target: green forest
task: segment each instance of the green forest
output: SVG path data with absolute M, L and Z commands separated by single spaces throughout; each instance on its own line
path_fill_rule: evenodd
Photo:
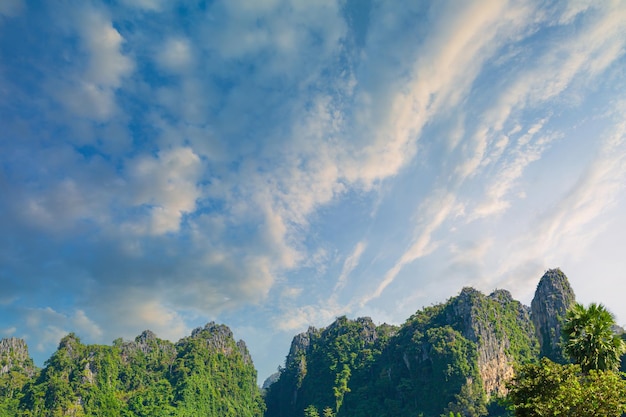
M 146 330 L 132 341 L 116 340 L 109 346 L 83 344 L 75 334 L 66 335 L 41 370 L 34 365 L 23 339 L 0 340 L 0 416 L 125 416 L 342 417 L 579 416 L 620 416 L 626 412 L 626 381 L 622 372 L 622 358 L 625 353 L 623 331 L 615 323 L 615 317 L 600 304 L 578 305 L 564 273 L 557 269 L 547 271 L 540 281 L 530 308 L 513 299 L 508 291 L 497 290 L 487 296 L 469 287 L 445 302 L 419 310 L 399 326 L 377 325 L 369 318 L 339 317 L 325 329 L 312 328 L 294 337 L 284 365 L 259 389 L 256 372 L 244 341 L 236 342 L 228 326 L 210 323 L 174 344 Z
M 35 369 L 22 344 L 13 339 L 12 347 L 3 355 L 2 364 L 9 370 L 0 376 L 0 416 L 56 416 L 73 416 L 124 417 L 147 416 L 161 417 L 170 416 L 210 416 L 255 417 L 264 415 L 264 403 L 256 383 L 256 371 L 244 343 L 234 341 L 231 331 L 225 326 L 210 323 L 175 344 L 158 338 L 151 332 L 145 331 L 133 341 L 125 342 L 119 339 L 109 346 L 83 344 L 75 334 L 69 334 L 61 340 L 58 348 L 41 370 Z

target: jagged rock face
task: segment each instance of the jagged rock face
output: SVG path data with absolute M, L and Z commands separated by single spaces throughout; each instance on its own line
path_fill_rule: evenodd
M 17 368 L 30 376 L 34 375 L 35 369 L 32 359 L 30 357 L 26 343 L 23 339 L 15 338 L 6 338 L 0 340 L 0 376 L 6 374 L 12 369 Z
M 269 389 L 272 385 L 273 384 L 279 380 L 281 373 L 278 371 L 266 378 L 262 385 L 262 389 L 265 390 Z
M 247 347 L 247 346 L 243 340 L 239 340 L 236 344 L 238 348 L 239 352 L 242 357 L 243 361 L 246 365 L 248 365 L 252 364 L 252 358 Z
M 535 327 L 536 335 L 540 344 L 540 354 L 558 363 L 566 362 L 561 346 L 561 323 L 566 314 L 567 310 L 575 303 L 575 295 L 566 276 L 559 268 L 548 270 L 542 277 L 538 285 L 533 299 L 531 305 L 531 317 Z
M 173 343 L 158 338 L 155 333 L 149 330 L 145 330 L 132 341 L 124 342 L 120 342 L 121 356 L 123 361 L 126 363 L 133 362 L 138 354 L 146 356 L 153 355 L 169 358 L 168 362 L 172 363 L 177 355 L 176 349 Z
M 312 337 L 317 331 L 317 329 L 311 326 L 310 326 L 307 331 L 299 334 L 295 336 L 292 340 L 289 353 L 287 357 L 287 363 L 293 362 L 296 358 L 307 352 L 310 346 Z
M 521 356 L 530 356 L 537 348 L 532 325 L 527 308 L 520 303 L 514 300 L 509 292 L 505 290 L 497 290 L 487 297 L 473 288 L 464 288 L 458 297 L 452 300 L 448 312 L 446 321 L 455 327 L 469 340 L 476 344 L 478 369 L 485 392 L 488 396 L 506 394 L 506 383 L 514 374 L 513 364 L 519 360 Z

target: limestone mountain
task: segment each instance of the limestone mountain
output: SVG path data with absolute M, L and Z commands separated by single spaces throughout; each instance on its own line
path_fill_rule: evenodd
M 23 339 L 13 338 L 0 339 L 0 416 L 12 416 L 16 415 L 17 406 L 22 395 L 21 392 L 26 383 L 30 380 L 37 374 L 37 370 L 29 354 L 27 345 Z
M 190 336 L 183 338 L 175 344 L 158 338 L 153 332 L 146 331 L 131 341 L 115 340 L 112 346 L 83 344 L 75 334 L 69 334 L 60 341 L 59 346 L 40 372 L 27 375 L 14 385 L 12 393 L 3 390 L 0 417 L 17 416 L 126 416 L 204 416 L 259 417 L 263 415 L 264 403 L 256 383 L 256 371 L 243 341 L 236 342 L 229 327 L 209 322 L 205 327 L 195 329 Z M 32 363 L 29 357 L 24 361 L 25 342 L 6 339 L 0 342 L 0 349 L 11 345 L 11 352 L 20 351 L 13 356 L 21 358 L 21 363 Z M 6 375 L 1 375 L 2 389 L 6 384 Z
M 497 401 L 506 394 L 506 383 L 513 374 L 515 365 L 536 361 L 542 356 L 564 362 L 560 343 L 562 319 L 575 298 L 566 276 L 558 268 L 546 272 L 540 280 L 530 307 L 514 300 L 508 291 L 499 289 L 487 295 L 468 286 L 443 303 L 420 309 L 400 326 L 376 324 L 368 317 L 352 320 L 341 316 L 326 328 L 312 328 L 294 337 L 283 366 L 263 384 L 263 391 L 256 384 L 256 371 L 245 343 L 235 340 L 228 326 L 212 323 L 199 328 L 175 343 L 158 338 L 152 331 L 145 331 L 133 340 L 116 339 L 111 346 L 83 344 L 72 332 L 61 340 L 58 347 L 42 369 L 35 368 L 24 340 L 12 338 L 0 340 L 0 417 L 51 416 L 161 416 L 301 417 L 318 415 L 342 417 L 382 417 L 413 416 L 434 417 L 459 413 L 465 416 L 504 416 L 508 413 Z
M 540 280 L 536 290 L 535 295 L 531 303 L 531 314 L 536 333 L 541 347 L 541 355 L 559 363 L 565 363 L 566 359 L 562 350 L 561 343 L 561 322 L 566 312 L 575 302 L 575 295 L 566 276 L 559 268 L 546 271 Z
M 13 372 L 19 372 L 29 376 L 31 376 L 37 371 L 29 354 L 27 345 L 23 339 L 15 338 L 6 338 L 0 340 L 0 376 Z
M 549 270 L 540 281 L 530 309 L 514 299 L 507 290 L 497 290 L 487 296 L 469 286 L 444 303 L 425 308 L 417 312 L 398 328 L 386 325 L 375 326 L 369 318 L 352 320 L 342 317 L 325 329 L 312 328 L 294 338 L 284 367 L 266 391 L 267 417 L 303 417 L 305 408 L 316 409 L 321 416 L 324 409 L 339 417 L 389 417 L 403 415 L 437 416 L 460 413 L 465 416 L 506 415 L 506 411 L 496 401 L 506 393 L 506 383 L 513 374 L 515 365 L 535 361 L 545 352 L 552 354 L 559 351 L 560 323 L 575 295 L 561 270 Z

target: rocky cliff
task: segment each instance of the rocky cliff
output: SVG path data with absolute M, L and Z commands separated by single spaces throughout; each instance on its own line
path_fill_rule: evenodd
M 145 331 L 131 341 L 115 340 L 112 346 L 83 344 L 74 333 L 62 338 L 58 347 L 39 374 L 31 377 L 14 373 L 19 363 L 28 365 L 26 344 L 16 339 L 0 340 L 0 357 L 4 366 L 10 368 L 9 374 L 0 374 L 0 416 L 129 416 L 205 416 L 262 417 L 264 406 L 260 391 L 256 384 L 256 372 L 247 348 L 242 341 L 236 342 L 228 326 L 210 323 L 175 343 L 160 339 L 150 331 Z
M 515 364 L 531 362 L 544 354 L 556 359 L 560 349 L 560 323 L 575 296 L 564 274 L 556 268 L 547 272 L 541 279 L 530 308 L 515 300 L 507 290 L 496 290 L 487 296 L 469 286 L 443 304 L 428 307 L 415 313 L 400 328 L 375 326 L 369 318 L 350 320 L 342 317 L 323 330 L 312 328 L 294 338 L 283 369 L 266 384 L 267 417 L 302 417 L 306 407 L 314 407 L 321 416 L 323 410 L 329 409 L 339 417 L 394 417 L 400 415 L 436 416 L 460 413 L 465 416 L 500 415 L 504 412 L 495 400 L 506 394 L 506 382 L 513 376 Z
M 566 312 L 575 302 L 575 295 L 566 276 L 559 268 L 547 270 L 540 280 L 536 290 L 535 295 L 531 303 L 531 315 L 535 330 L 540 346 L 540 354 L 558 363 L 564 363 L 566 362 L 561 345 L 561 324 L 565 316 Z
M 463 336 L 476 345 L 478 370 L 482 381 L 483 388 L 488 398 L 493 395 L 502 397 L 506 392 L 505 384 L 514 373 L 513 364 L 528 361 L 535 357 L 538 352 L 538 346 L 528 308 L 512 298 L 511 294 L 505 290 L 497 290 L 487 297 L 472 288 L 465 288 L 457 298 L 451 300 L 446 315 L 446 324 L 456 326 Z
M 15 338 L 6 338 L 0 340 L 0 376 L 4 375 L 12 371 L 20 372 L 31 377 L 37 371 L 29 354 L 27 345 L 23 339 Z

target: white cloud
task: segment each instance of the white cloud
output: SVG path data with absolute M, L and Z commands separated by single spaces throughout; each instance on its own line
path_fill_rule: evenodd
M 424 203 L 420 209 L 422 218 L 416 230 L 412 243 L 402 254 L 392 267 L 388 269 L 375 291 L 365 296 L 359 301 L 359 305 L 362 306 L 379 297 L 388 286 L 392 283 L 403 268 L 418 259 L 430 254 L 438 247 L 438 243 L 432 241 L 432 234 L 451 216 L 457 215 L 462 208 L 458 203 L 454 195 L 449 193 L 441 193 Z
M 135 67 L 133 61 L 121 51 L 124 40 L 118 31 L 114 28 L 110 19 L 101 11 L 94 8 L 82 8 L 69 14 L 71 30 L 78 34 L 84 55 L 79 57 L 85 60 L 77 68 L 84 68 L 79 71 L 72 69 L 70 73 L 59 74 L 59 79 L 50 79 L 49 82 L 53 93 L 59 101 L 65 104 L 70 111 L 76 115 L 99 121 L 105 121 L 115 114 L 117 110 L 115 99 L 116 90 L 120 88 L 124 79 L 130 75 Z
M 507 89 L 501 94 L 498 105 L 494 107 L 492 116 L 487 120 L 487 125 L 499 131 L 513 111 L 519 107 L 536 105 L 554 98 L 571 86 L 575 79 L 577 84 L 592 79 L 623 54 L 623 48 L 626 43 L 623 28 L 626 21 L 626 10 L 620 9 L 614 10 L 608 9 L 584 21 L 585 27 L 566 39 L 559 38 L 552 41 L 548 50 L 536 59 L 536 64 L 530 68 L 522 67 L 523 71 Z
M 291 288 L 286 288 L 281 291 L 281 297 L 292 298 L 296 298 L 298 297 L 302 294 L 303 290 L 302 288 L 289 287 Z
M 176 73 L 183 73 L 188 70 L 193 63 L 193 55 L 192 46 L 188 40 L 183 38 L 170 38 L 162 44 L 162 49 L 158 52 L 157 61 L 164 69 Z
M 472 221 L 504 212 L 511 206 L 510 198 L 507 197 L 530 163 L 540 159 L 543 153 L 554 139 L 553 137 L 537 135 L 546 121 L 542 120 L 529 128 L 525 134 L 517 138 L 514 148 L 509 150 L 507 159 L 498 164 L 486 186 L 486 198 L 473 208 L 468 216 L 468 221 Z M 499 159 L 503 151 L 501 147 L 496 144 L 496 149 L 490 158 Z
M 489 237 L 478 241 L 468 242 L 464 245 L 452 244 L 449 249 L 452 256 L 451 262 L 454 264 L 466 264 L 476 262 L 481 262 L 486 256 L 492 248 L 494 243 L 494 238 Z
M 76 310 L 75 314 L 71 319 L 71 328 L 78 332 L 82 334 L 86 334 L 91 340 L 99 340 L 103 334 L 101 327 L 87 316 L 83 310 Z
M 150 214 L 150 222 L 145 224 L 142 218 L 139 224 L 129 225 L 129 230 L 133 230 L 138 233 L 146 233 L 158 235 L 170 232 L 177 232 L 180 228 L 181 219 L 184 214 L 195 211 L 196 201 L 200 196 L 201 192 L 197 184 L 201 174 L 201 159 L 189 148 L 178 148 L 159 152 L 158 157 L 142 156 L 129 161 L 128 168 L 130 183 L 130 197 L 134 206 L 147 206 Z
M 538 57 L 532 57 L 532 65 L 523 65 L 514 70 L 519 72 L 514 79 L 502 92 L 491 110 L 484 113 L 482 122 L 469 142 L 465 144 L 465 160 L 455 169 L 461 180 L 477 174 L 493 157 L 489 152 L 489 146 L 499 137 L 507 122 L 511 122 L 524 108 L 531 108 L 547 101 L 555 99 L 574 84 L 584 83 L 601 73 L 622 55 L 626 39 L 623 29 L 626 19 L 626 10 L 607 8 L 585 20 L 585 27 L 566 39 L 559 38 L 548 42 L 549 48 Z M 500 199 L 498 207 L 494 207 L 498 213 L 507 207 Z M 569 18 L 563 22 L 569 22 Z
M 359 241 L 355 246 L 351 254 L 347 256 L 345 260 L 339 277 L 333 291 L 335 294 L 339 291 L 345 287 L 347 281 L 349 276 L 352 272 L 358 265 L 361 257 L 363 253 L 367 246 L 367 242 L 363 241 Z
M 515 239 L 503 250 L 508 254 L 490 275 L 493 282 L 503 278 L 504 285 L 513 289 L 526 286 L 529 277 L 535 277 L 548 267 L 553 267 L 572 259 L 578 259 L 585 254 L 606 225 L 607 219 L 605 215 L 611 212 L 621 197 L 626 179 L 626 125 L 621 121 L 612 126 L 602 141 L 602 145 L 598 153 L 590 164 L 583 172 L 575 185 L 557 198 L 555 203 L 546 207 L 529 227 L 527 233 Z
M 573 0 L 565 3 L 565 9 L 561 15 L 559 19 L 559 24 L 570 24 L 577 16 L 598 4 L 598 3 L 592 0 Z
M 155 12 L 161 12 L 169 2 L 168 0 L 121 0 L 121 2 L 130 7 L 142 9 Z
M 277 328 L 283 331 L 294 331 L 306 329 L 309 326 L 323 326 L 332 321 L 337 317 L 342 315 L 349 311 L 347 307 L 324 305 L 326 306 L 314 305 L 309 305 L 301 307 L 295 308 L 275 320 L 275 324 Z
M 555 208 L 543 221 L 541 227 L 543 240 L 548 247 L 556 247 L 566 244 L 566 240 L 570 242 L 576 241 L 576 245 L 581 251 L 589 239 L 571 240 L 580 235 L 593 220 L 597 218 L 599 214 L 609 209 L 613 205 L 623 189 L 626 176 L 626 123 L 621 122 L 603 143 L 598 156 L 583 174 L 576 185 L 568 192 Z
M 4 328 L 0 329 L 0 333 L 5 337 L 11 337 L 16 333 L 17 329 L 15 326 L 11 326 L 13 327 Z
M 35 339 L 37 342 L 36 349 L 39 351 L 49 351 L 59 343 L 60 339 L 69 333 L 74 332 L 81 338 L 86 338 L 92 343 L 96 343 L 101 342 L 102 330 L 93 320 L 88 317 L 84 311 L 79 309 L 74 311 L 72 315 L 68 315 L 57 311 L 50 307 L 27 310 L 25 316 L 28 333 L 25 337 L 28 339 Z

